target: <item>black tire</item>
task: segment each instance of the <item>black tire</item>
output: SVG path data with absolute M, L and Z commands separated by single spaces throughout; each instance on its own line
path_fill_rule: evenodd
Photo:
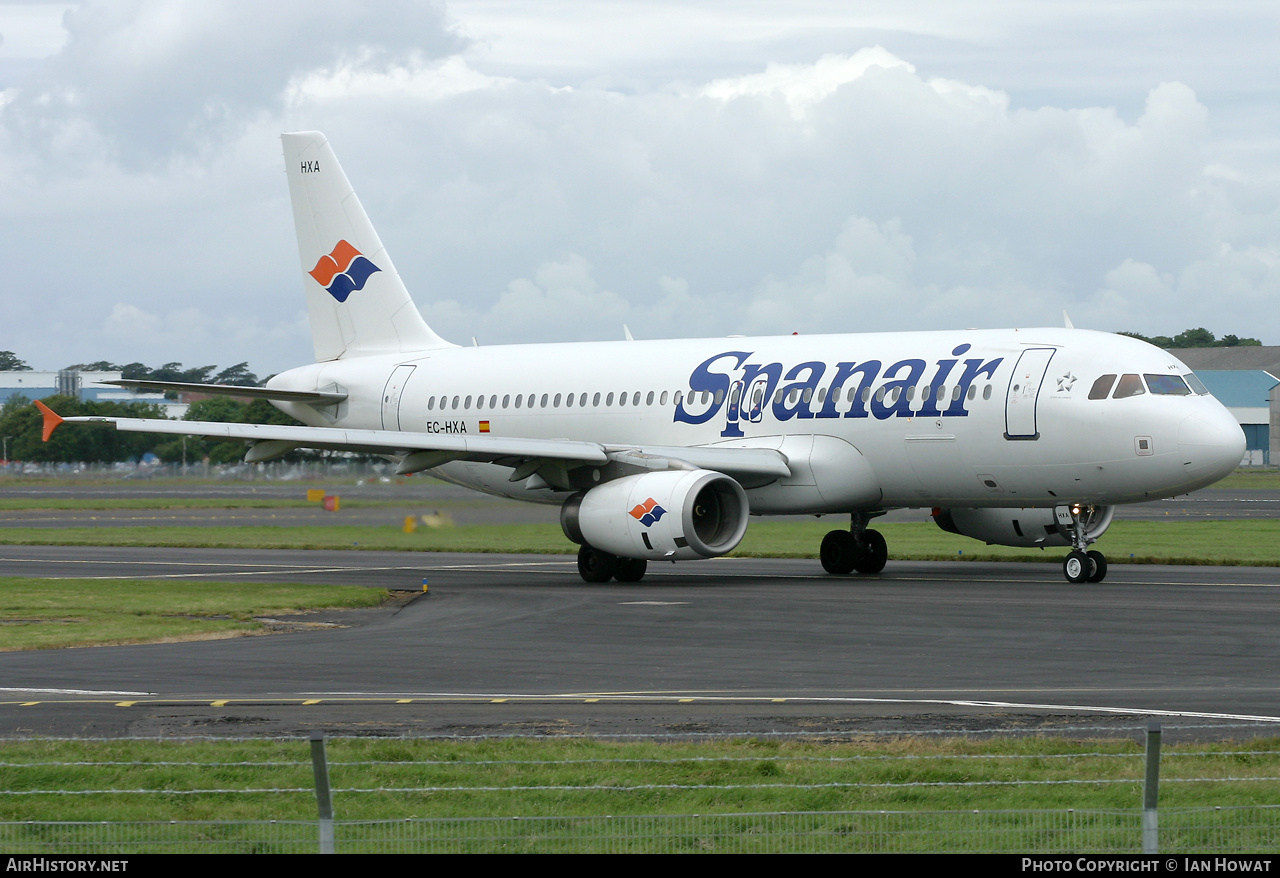
M 631 583 L 638 582 L 643 578 L 647 569 L 647 560 L 641 559 L 621 558 L 617 559 L 614 577 L 619 582 Z
M 1104 580 L 1108 571 L 1108 564 L 1105 557 L 1101 552 L 1095 551 L 1088 551 L 1088 556 L 1093 563 L 1093 571 L 1087 581 L 1091 583 L 1096 583 Z
M 580 548 L 578 555 L 578 567 L 581 578 L 588 583 L 601 583 L 608 582 L 614 576 L 618 561 L 617 557 L 607 552 L 585 545 Z
M 1063 573 L 1068 582 L 1075 583 L 1081 583 L 1087 581 L 1094 572 L 1094 562 L 1084 551 L 1074 550 L 1066 556 L 1063 562 Z
M 864 544 L 855 559 L 855 568 L 859 574 L 875 574 L 881 572 L 886 565 L 888 557 L 887 542 L 879 531 L 867 529 L 864 533 Z
M 833 575 L 848 575 L 853 571 L 857 553 L 857 547 L 850 532 L 838 530 L 833 530 L 825 535 L 820 546 L 820 559 L 823 567 L 826 572 Z

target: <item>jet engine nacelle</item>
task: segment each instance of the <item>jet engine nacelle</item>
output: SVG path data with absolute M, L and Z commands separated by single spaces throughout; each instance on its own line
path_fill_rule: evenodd
M 940 508 L 933 511 L 934 522 L 943 530 L 983 541 L 988 544 L 1024 547 L 1053 546 L 1072 546 L 1071 531 L 1071 506 L 1061 506 L 1053 508 Z M 1082 508 L 1081 517 L 1090 542 L 1103 534 L 1113 520 L 1115 506 L 1095 506 Z
M 745 491 L 732 477 L 708 470 L 671 470 L 639 474 L 616 479 L 571 496 L 561 508 L 561 525 L 568 539 L 626 558 L 662 560 L 686 560 L 720 556 L 733 550 L 741 540 L 747 527 L 749 507 Z

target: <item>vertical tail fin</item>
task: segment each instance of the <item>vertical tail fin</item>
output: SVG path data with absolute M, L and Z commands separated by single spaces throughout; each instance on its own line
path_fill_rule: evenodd
M 318 362 L 337 359 L 451 347 L 424 322 L 323 134 L 316 131 L 282 134 L 284 153 L 316 358 Z

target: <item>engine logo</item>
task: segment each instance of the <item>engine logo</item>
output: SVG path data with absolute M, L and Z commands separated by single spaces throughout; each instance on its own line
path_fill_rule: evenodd
M 631 509 L 629 513 L 647 528 L 660 520 L 667 511 L 652 498 L 649 499 Z

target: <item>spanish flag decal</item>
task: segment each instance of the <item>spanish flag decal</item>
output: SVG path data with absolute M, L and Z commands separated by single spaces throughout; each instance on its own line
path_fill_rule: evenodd
M 479 422 L 479 433 L 490 433 L 490 422 L 487 420 L 483 420 Z

